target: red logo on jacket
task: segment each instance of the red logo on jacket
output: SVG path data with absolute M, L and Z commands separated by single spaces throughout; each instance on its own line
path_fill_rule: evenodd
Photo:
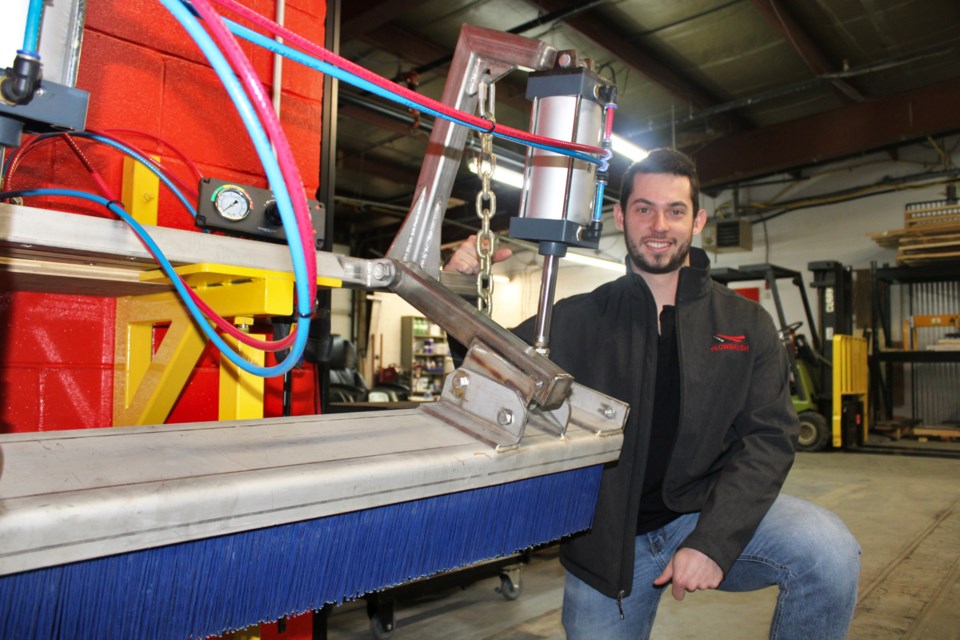
M 721 351 L 729 351 L 748 352 L 750 348 L 745 335 L 730 335 L 717 333 L 713 336 L 713 340 L 717 343 L 711 346 L 710 351 L 714 352 Z

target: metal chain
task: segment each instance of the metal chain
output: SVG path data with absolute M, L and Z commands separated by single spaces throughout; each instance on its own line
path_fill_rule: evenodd
M 496 236 L 490 231 L 490 219 L 496 211 L 496 196 L 491 187 L 491 182 L 496 166 L 496 160 L 493 150 L 493 137 L 490 132 L 480 133 L 481 151 L 478 161 L 477 172 L 481 179 L 482 187 L 476 198 L 476 212 L 481 222 L 481 228 L 476 237 L 476 250 L 480 265 L 477 277 L 477 308 L 488 317 L 492 313 L 494 284 L 492 276 L 492 258 L 495 250 Z M 480 116 L 490 121 L 491 127 L 495 122 L 494 107 L 495 97 L 494 84 L 483 79 L 479 84 L 479 102 L 478 107 Z

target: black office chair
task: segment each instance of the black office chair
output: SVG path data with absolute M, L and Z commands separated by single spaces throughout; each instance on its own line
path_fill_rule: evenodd
M 338 335 L 332 335 L 330 345 L 329 372 L 329 398 L 332 403 L 383 402 L 393 402 L 409 400 L 410 389 L 404 385 L 396 383 L 380 383 L 371 388 L 357 369 L 357 354 L 354 344 Z

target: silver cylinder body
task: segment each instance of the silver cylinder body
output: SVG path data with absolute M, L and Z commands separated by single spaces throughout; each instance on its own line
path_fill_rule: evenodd
M 548 151 L 531 147 L 528 153 L 525 175 L 525 187 L 520 208 L 520 217 L 531 218 L 565 220 L 584 225 L 590 223 L 595 192 L 595 164 L 570 158 Z M 603 109 L 602 104 L 573 95 L 541 97 L 534 100 L 531 130 L 539 135 L 561 140 L 597 146 L 601 139 Z

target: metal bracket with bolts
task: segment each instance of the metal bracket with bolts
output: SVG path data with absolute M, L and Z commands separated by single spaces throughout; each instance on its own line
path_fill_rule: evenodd
M 523 439 L 528 426 L 563 438 L 570 426 L 586 429 L 600 436 L 621 434 L 630 408 L 627 404 L 578 384 L 573 383 L 569 394 L 559 406 L 550 410 L 535 408 L 530 401 L 536 383 L 480 341 L 474 340 L 461 367 L 447 377 L 438 403 L 423 405 L 422 410 L 474 436 L 501 451 L 516 449 Z

